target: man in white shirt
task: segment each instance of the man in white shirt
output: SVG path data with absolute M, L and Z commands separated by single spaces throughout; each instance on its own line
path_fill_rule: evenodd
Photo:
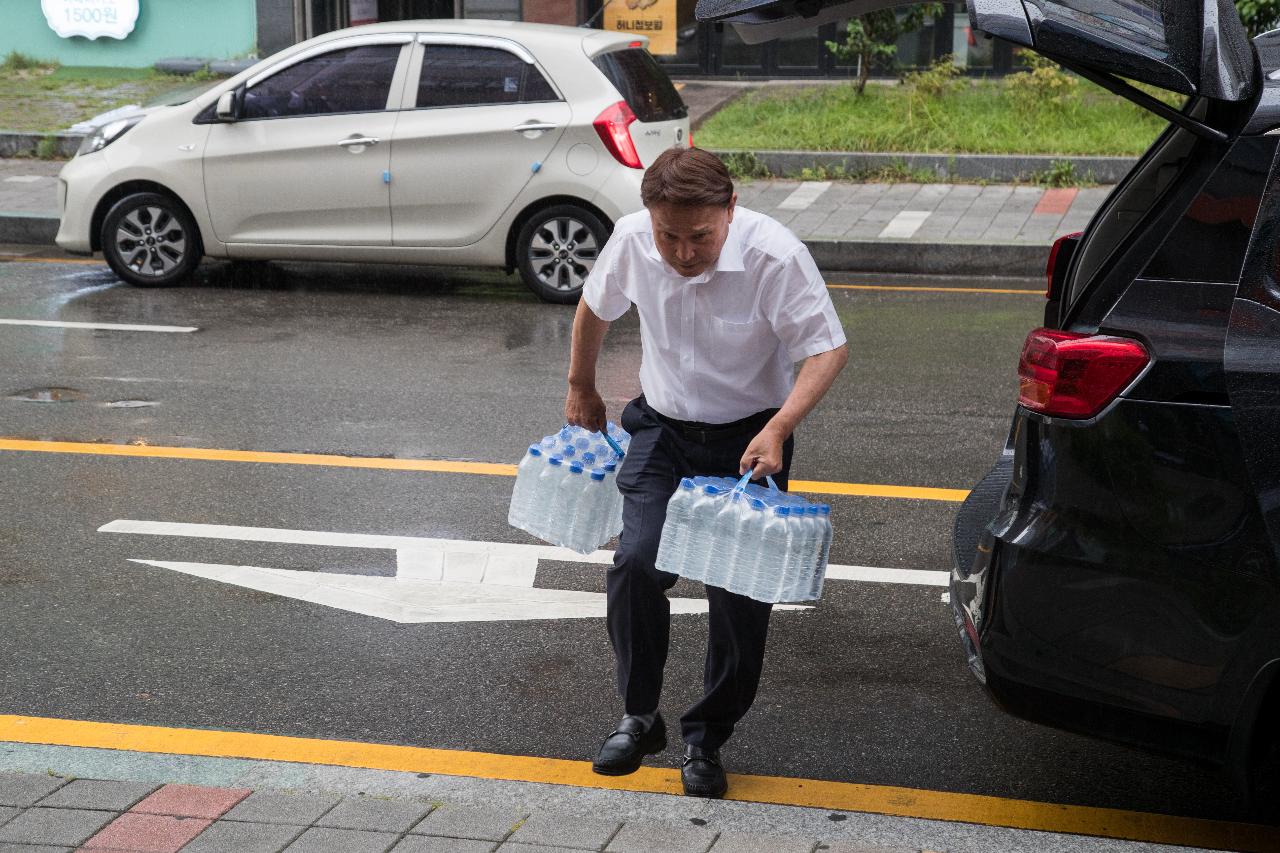
M 635 772 L 644 756 L 666 749 L 665 725 L 658 708 L 669 638 L 670 610 L 665 593 L 678 579 L 654 568 L 667 502 L 683 476 L 771 475 L 786 489 L 795 428 L 822 398 L 847 360 L 846 338 L 823 280 L 806 247 L 788 229 L 764 215 L 737 207 L 730 174 L 717 157 L 699 149 L 672 148 L 660 155 L 644 174 L 641 193 L 646 210 L 621 218 L 590 273 L 574 322 L 566 417 L 569 423 L 599 431 L 606 422 L 605 406 L 596 388 L 595 366 L 608 325 L 636 305 L 642 329 L 641 396 L 627 405 L 619 420 L 632 439 L 617 480 L 624 499 L 624 526 L 612 569 L 608 573 L 608 627 L 616 658 L 619 690 L 625 704 L 622 722 L 603 744 L 592 769 L 607 776 Z M 680 718 L 686 748 L 682 777 L 686 795 L 721 797 L 728 787 L 718 751 L 754 700 L 762 667 L 771 605 L 708 585 L 709 629 L 703 699 Z

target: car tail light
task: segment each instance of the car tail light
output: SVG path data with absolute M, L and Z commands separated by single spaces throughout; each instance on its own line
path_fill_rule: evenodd
M 1025 342 L 1019 366 L 1020 391 L 1019 403 L 1032 411 L 1054 417 L 1083 419 L 1093 417 L 1109 404 L 1149 363 L 1149 355 L 1145 347 L 1135 339 L 1096 335 L 1088 335 L 1041 328 L 1031 332 Z
M 603 110 L 593 122 L 593 126 L 612 156 L 625 166 L 638 169 L 643 167 L 629 131 L 629 125 L 638 119 L 625 101 L 620 101 Z
M 695 147 L 694 138 L 692 130 L 690 130 L 688 134 L 687 141 L 688 147 L 691 149 Z
M 1083 232 L 1076 232 L 1059 238 L 1054 242 L 1049 255 L 1046 267 L 1046 276 L 1047 282 L 1046 299 L 1054 299 L 1055 270 L 1062 248 L 1067 242 L 1077 240 L 1082 236 Z

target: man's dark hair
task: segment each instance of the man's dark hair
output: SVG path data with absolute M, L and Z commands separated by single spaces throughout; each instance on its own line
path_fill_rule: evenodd
M 698 148 L 673 147 L 666 150 L 648 167 L 642 179 L 641 198 L 646 207 L 656 203 L 664 203 L 682 206 L 714 206 L 727 207 L 733 195 L 733 183 L 726 166 L 716 155 Z

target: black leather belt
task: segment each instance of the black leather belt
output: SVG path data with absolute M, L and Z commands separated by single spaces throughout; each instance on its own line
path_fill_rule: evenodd
M 701 444 L 706 444 L 757 433 L 766 425 L 779 410 L 775 409 L 764 410 L 739 420 L 722 424 L 712 424 L 674 419 L 664 415 L 651 407 L 646 401 L 642 404 L 658 420 L 686 440 Z

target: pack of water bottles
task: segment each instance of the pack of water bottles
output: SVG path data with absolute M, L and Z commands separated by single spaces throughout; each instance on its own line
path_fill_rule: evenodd
M 590 432 L 581 427 L 565 425 L 558 433 L 546 436 L 530 447 L 518 467 L 508 518 L 510 524 L 547 542 L 585 554 L 592 553 L 622 531 L 622 499 L 616 484 L 617 472 L 631 437 L 613 422 L 608 422 L 605 432 Z
M 748 483 L 749 474 L 741 479 L 701 477 L 683 479 L 669 502 L 656 562 L 658 569 L 768 603 L 820 599 L 832 536 L 829 505 L 811 503 L 797 496 L 776 489 L 770 477 L 768 489 Z

